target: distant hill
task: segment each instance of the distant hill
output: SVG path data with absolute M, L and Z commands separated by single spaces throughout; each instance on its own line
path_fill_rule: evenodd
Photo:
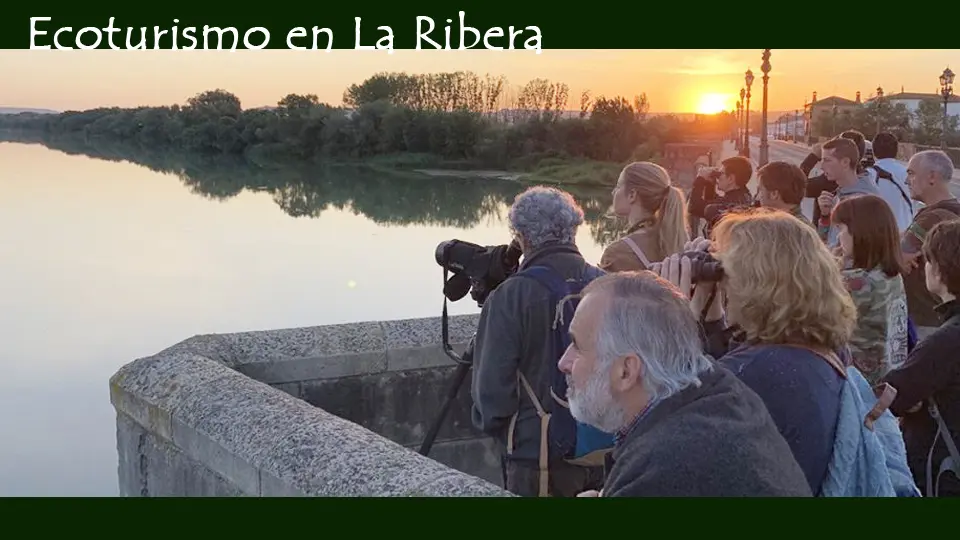
M 0 107 L 0 114 L 17 114 L 24 113 L 47 114 L 57 114 L 60 112 L 58 111 L 48 109 L 26 108 L 4 107 Z

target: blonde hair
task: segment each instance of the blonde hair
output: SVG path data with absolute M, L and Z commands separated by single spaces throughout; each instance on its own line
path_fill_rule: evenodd
M 689 241 L 686 214 L 686 202 L 682 191 L 671 184 L 669 173 L 663 167 L 651 162 L 632 162 L 624 168 L 621 174 L 625 190 L 636 192 L 641 207 L 653 214 L 653 221 L 657 228 L 658 246 L 664 256 L 682 252 L 685 243 Z
M 717 259 L 722 262 L 727 282 L 728 310 L 731 320 L 741 326 L 749 343 L 788 344 L 837 350 L 846 345 L 856 325 L 857 309 L 845 286 L 837 260 L 817 235 L 813 229 L 788 213 L 763 208 L 725 215 L 712 231 Z

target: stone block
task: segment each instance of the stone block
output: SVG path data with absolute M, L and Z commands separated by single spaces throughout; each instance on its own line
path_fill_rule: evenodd
M 196 387 L 191 394 L 183 396 L 173 409 L 173 442 L 189 456 L 205 464 L 208 468 L 236 485 L 243 492 L 260 494 L 259 466 L 265 456 L 289 434 L 321 412 L 283 392 L 231 370 L 226 376 Z
M 221 335 L 236 353 L 234 364 L 235 368 L 249 363 L 270 362 L 280 359 L 376 355 L 384 353 L 386 349 L 383 331 L 379 322 L 363 322 L 357 323 L 230 334 Z
M 455 471 L 436 462 L 399 446 L 365 429 L 332 416 L 318 416 L 315 420 L 289 435 L 263 459 L 261 467 L 265 477 L 273 477 L 268 484 L 269 491 L 274 492 L 279 484 L 285 484 L 310 496 L 445 496 L 463 494 L 464 485 L 483 486 L 473 483 L 483 481 Z M 461 480 L 439 481 L 452 476 Z M 490 486 L 486 492 L 496 492 L 496 486 Z
M 307 381 L 302 383 L 301 396 L 305 401 L 335 415 L 360 425 L 402 445 L 419 444 L 427 433 L 445 399 L 455 371 L 454 367 L 404 371 L 392 371 L 381 374 L 322 381 Z M 451 407 L 438 435 L 438 440 L 472 438 L 480 435 L 471 422 L 471 401 L 468 378 L 464 383 Z
M 291 357 L 258 358 L 258 360 L 236 365 L 236 370 L 258 381 L 270 384 L 289 383 L 317 379 L 334 379 L 385 371 L 387 363 L 386 351 L 379 351 L 370 353 L 342 354 L 333 356 Z
M 110 391 L 111 401 L 117 411 L 125 414 L 151 432 L 167 440 L 171 439 L 171 411 L 184 397 L 193 393 L 198 386 L 228 375 L 233 372 L 221 364 L 203 357 L 188 353 L 175 353 L 167 355 L 158 355 L 137 360 L 122 367 L 110 380 Z

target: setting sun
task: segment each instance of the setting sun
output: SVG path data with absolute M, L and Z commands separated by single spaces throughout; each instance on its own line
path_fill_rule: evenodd
M 708 93 L 701 96 L 699 104 L 696 111 L 701 114 L 716 114 L 725 111 L 727 107 L 726 102 L 727 96 L 723 94 Z

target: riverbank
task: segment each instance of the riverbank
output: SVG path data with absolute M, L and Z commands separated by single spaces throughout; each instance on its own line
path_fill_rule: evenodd
M 434 177 L 483 178 L 491 178 L 536 184 L 572 185 L 590 187 L 611 187 L 615 185 L 623 166 L 619 163 L 561 157 L 529 158 L 506 169 L 484 167 L 484 163 L 466 160 L 460 161 L 445 160 L 440 157 L 426 154 L 394 154 L 377 156 L 359 161 L 365 166 L 396 171 L 410 171 Z
M 348 158 L 321 156 L 304 159 L 264 147 L 254 147 L 241 155 L 224 155 L 146 147 L 140 144 L 111 140 L 66 135 L 50 136 L 39 131 L 0 129 L 0 142 L 12 142 L 38 144 L 70 154 L 80 153 L 109 160 L 127 160 L 144 164 L 156 161 L 157 156 L 177 155 L 189 162 L 201 163 L 218 162 L 245 162 L 258 168 L 269 169 L 322 166 L 360 166 L 380 171 L 386 174 L 403 176 L 420 175 L 442 178 L 487 178 L 512 181 L 528 184 L 544 184 L 601 188 L 612 187 L 616 182 L 623 165 L 619 163 L 550 155 L 533 155 L 511 161 L 506 168 L 490 167 L 490 163 L 477 159 L 453 160 L 427 153 L 398 153 L 367 156 L 362 158 Z

